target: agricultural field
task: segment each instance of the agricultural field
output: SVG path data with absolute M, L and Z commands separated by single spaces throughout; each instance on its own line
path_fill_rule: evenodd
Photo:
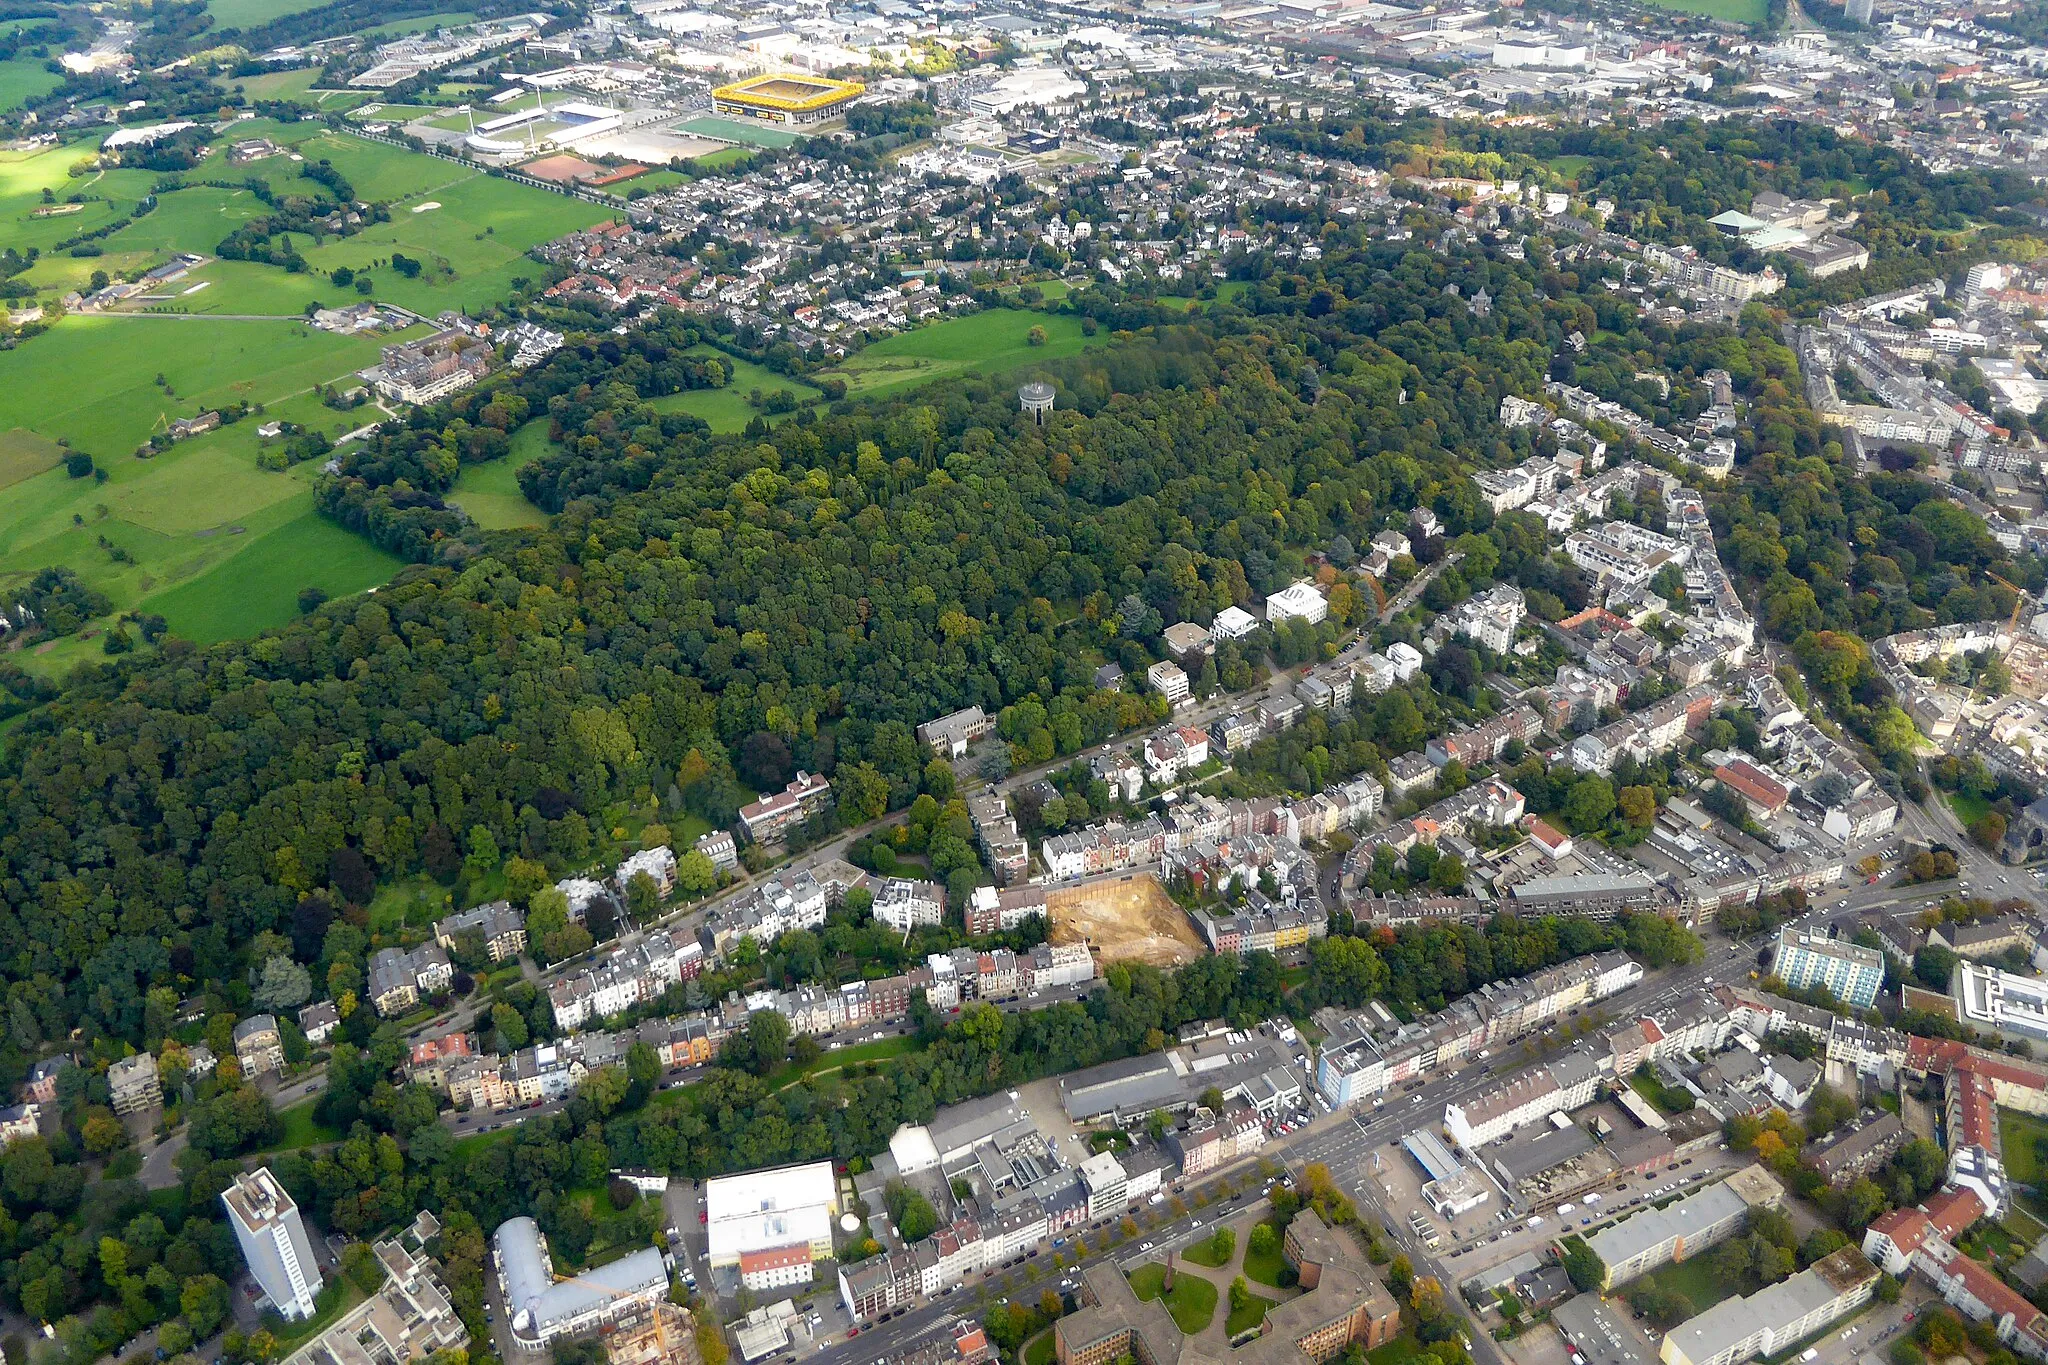
M 1076 354 L 1088 346 L 1107 344 L 1107 337 L 1086 338 L 1078 318 L 1000 307 L 939 322 L 887 337 L 853 354 L 832 371 L 846 380 L 850 394 L 875 394 L 944 377 L 968 373 L 993 374 L 1032 363 Z M 1046 344 L 1031 346 L 1027 338 L 1033 327 L 1044 328 Z
M 550 449 L 547 419 L 532 420 L 513 435 L 510 454 L 492 462 L 462 466 L 448 499 L 463 509 L 478 525 L 489 531 L 542 525 L 548 515 L 526 499 L 515 478 L 519 469 Z
M 535 245 L 606 220 L 611 215 L 595 205 L 472 171 L 464 177 L 392 203 L 390 222 L 377 224 L 352 237 L 334 239 L 322 246 L 301 248 L 313 269 L 326 274 L 341 266 L 373 271 L 377 286 L 373 296 L 430 315 L 449 308 L 476 308 L 508 296 L 514 276 L 537 276 L 540 268 L 524 254 Z M 409 280 L 373 265 L 396 251 L 426 263 L 418 278 Z M 411 157 L 444 174 L 460 168 L 424 157 Z M 350 174 L 338 157 L 336 167 Z
M 374 360 L 377 339 L 335 337 L 292 323 L 89 316 L 66 319 L 44 336 L 0 356 L 0 476 L 14 479 L 0 500 L 0 584 L 53 564 L 70 567 L 120 609 L 161 612 L 176 633 L 205 642 L 278 624 L 295 612 L 298 589 L 315 585 L 337 596 L 385 581 L 398 561 L 317 516 L 310 491 L 317 465 L 270 473 L 256 466 L 261 421 L 279 418 L 337 435 L 379 414 L 331 412 L 306 391 Z M 263 414 L 173 446 L 145 461 L 132 454 L 163 421 L 245 398 L 266 408 Z M 50 642 L 24 662 L 53 669 L 98 652 L 90 636 Z M 94 458 L 108 479 L 72 478 L 53 456 L 59 437 Z M 87 368 L 107 378 L 87 391 L 65 378 Z
M 308 97 L 321 72 L 317 66 L 300 69 L 268 72 L 252 75 L 217 78 L 216 84 L 230 91 L 239 91 L 251 100 L 287 100 L 310 104 L 316 102 Z
M 214 19 L 217 27 L 243 29 L 253 28 L 316 7 L 328 0 L 209 0 L 207 11 Z
M 471 10 L 434 13 L 396 21 L 363 31 L 363 36 L 373 41 L 383 41 L 440 28 L 455 27 L 473 22 L 477 16 Z
M 46 94 L 63 82 L 61 77 L 47 70 L 43 60 L 23 55 L 0 62 L 0 111 L 15 109 L 31 98 Z
M 662 412 L 686 412 L 704 419 L 714 433 L 739 432 L 760 412 L 748 402 L 748 395 L 757 388 L 764 394 L 787 388 L 807 403 L 821 397 L 820 391 L 809 384 L 723 352 L 716 352 L 732 371 L 732 379 L 725 388 L 692 390 L 651 399 L 651 405 Z M 691 354 L 713 354 L 715 349 L 707 346 L 693 347 Z M 771 424 L 787 414 L 767 415 Z

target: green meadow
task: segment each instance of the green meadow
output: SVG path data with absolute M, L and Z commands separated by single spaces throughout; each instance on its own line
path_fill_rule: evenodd
M 15 109 L 30 99 L 47 93 L 63 82 L 61 77 L 47 70 L 43 60 L 23 55 L 0 62 L 0 111 Z
M 214 19 L 218 28 L 248 29 L 269 23 L 280 18 L 314 8 L 328 0 L 209 0 L 207 11 Z
M 730 382 L 724 388 L 690 390 L 653 399 L 650 404 L 662 412 L 687 412 L 704 420 L 715 433 L 739 432 L 761 411 L 748 402 L 749 395 L 757 387 L 764 395 L 788 388 L 806 403 L 821 396 L 819 390 L 809 384 L 706 346 L 692 348 L 691 354 L 717 354 L 733 373 Z M 771 423 L 788 414 L 769 416 Z
M 994 374 L 1039 361 L 1073 355 L 1090 346 L 1107 344 L 1107 337 L 1085 338 L 1078 318 L 1009 308 L 997 308 L 946 320 L 887 337 L 851 355 L 831 372 L 845 379 L 851 394 L 876 394 L 950 375 L 969 373 Z M 1035 347 L 1028 340 L 1032 327 L 1044 328 L 1046 343 Z
M 1714 19 L 1745 25 L 1755 25 L 1763 23 L 1767 17 L 1767 0 L 1648 0 L 1655 7 L 1702 15 Z
M 526 499 L 515 477 L 521 467 L 550 450 L 547 419 L 535 419 L 513 434 L 510 453 L 499 460 L 463 466 L 448 497 L 487 531 L 542 525 L 548 515 Z

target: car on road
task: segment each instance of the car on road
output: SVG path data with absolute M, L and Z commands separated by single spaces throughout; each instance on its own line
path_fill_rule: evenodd
M 847 1333 L 847 1339 L 850 1340 L 859 1336 L 861 1330 L 857 1327 L 851 1327 Z

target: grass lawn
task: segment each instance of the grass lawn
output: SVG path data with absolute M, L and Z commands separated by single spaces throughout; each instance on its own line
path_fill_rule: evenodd
M 789 146 L 800 140 L 800 135 L 769 128 L 763 125 L 745 123 L 712 116 L 702 116 L 677 125 L 679 131 L 757 147 L 780 148 Z
M 1986 797 L 1972 795 L 1959 791 L 1944 794 L 1946 801 L 1966 828 L 1981 820 L 1990 811 L 1990 802 Z
M 1196 1274 L 1176 1275 L 1173 1291 L 1164 1295 L 1164 1302 L 1176 1324 L 1185 1335 L 1193 1336 L 1205 1329 L 1213 1317 L 1217 1306 L 1218 1292 L 1214 1284 Z M 1147 1263 L 1130 1274 L 1129 1281 L 1135 1296 L 1142 1300 L 1161 1299 L 1166 1268 L 1158 1263 Z
M 740 432 L 760 412 L 746 400 L 755 388 L 768 395 L 778 389 L 790 389 L 804 403 L 820 397 L 820 391 L 809 384 L 707 346 L 692 348 L 691 354 L 717 354 L 733 374 L 725 388 L 690 390 L 653 399 L 650 405 L 661 412 L 686 412 L 705 420 L 714 433 Z M 770 424 L 789 414 L 769 415 Z
M 505 1126 L 488 1133 L 473 1133 L 456 1139 L 452 1145 L 453 1156 L 459 1162 L 466 1162 L 475 1159 L 494 1146 L 509 1142 L 517 1130 L 517 1125 L 507 1120 Z M 489 1117 L 489 1111 L 479 1110 L 471 1112 L 475 1116 L 494 1123 L 501 1120 Z
M 1250 1296 L 1243 1309 L 1231 1309 L 1226 1321 L 1226 1334 L 1231 1337 L 1259 1326 L 1264 1320 L 1268 1310 L 1277 1302 L 1254 1294 Z
M 1767 0 L 1648 0 L 1656 7 L 1703 15 L 1709 18 L 1747 25 L 1761 24 L 1767 15 Z
M 1182 1259 L 1210 1268 L 1220 1268 L 1227 1264 L 1235 1252 L 1235 1241 L 1233 1240 L 1230 1252 L 1219 1256 L 1213 1238 L 1204 1238 L 1189 1244 L 1182 1252 Z
M 2048 1136 L 2048 1120 L 2009 1109 L 2001 1109 L 1999 1113 L 2002 1156 L 2008 1174 L 2014 1183 L 2039 1187 L 2043 1180 L 2043 1164 L 2037 1151 L 2037 1141 Z
M 1643 1282 L 1683 1294 L 1692 1305 L 1695 1314 L 1704 1312 L 1731 1294 L 1734 1288 L 1716 1279 L 1711 1270 L 1708 1256 L 1696 1255 L 1681 1262 L 1666 1265 L 1644 1278 Z
M 363 36 L 376 39 L 390 39 L 428 31 L 435 28 L 455 27 L 473 22 L 477 15 L 469 10 L 437 13 L 396 21 L 365 31 Z
M 1257 1253 L 1248 1242 L 1243 1265 L 1245 1275 L 1251 1281 L 1277 1288 L 1284 1286 L 1283 1272 L 1290 1273 L 1277 1243 L 1269 1253 Z
M 1561 155 L 1549 159 L 1545 165 L 1565 180 L 1574 181 L 1586 169 L 1593 164 L 1593 158 L 1576 155 Z
M 241 555 L 205 574 L 145 600 L 142 606 L 165 616 L 173 632 L 202 644 L 242 637 L 283 624 L 297 614 L 297 592 L 316 586 L 335 599 L 384 584 L 404 562 L 314 512 L 307 492 L 302 515 L 255 540 Z
M 368 927 L 372 933 L 393 936 L 408 925 L 423 929 L 453 910 L 448 893 L 440 884 L 424 875 L 392 882 L 381 882 L 368 908 Z
M 1000 307 L 950 319 L 884 338 L 849 357 L 834 371 L 846 380 L 851 394 L 875 394 L 939 378 L 968 373 L 993 374 L 1032 363 L 1076 354 L 1088 346 L 1107 344 L 1108 337 L 1084 338 L 1078 318 Z M 1047 344 L 1032 347 L 1026 338 L 1033 327 L 1044 328 Z
M 62 83 L 62 77 L 48 71 L 42 60 L 23 55 L 0 62 L 0 112 L 15 109 L 31 98 L 48 93 Z
M 230 90 L 239 90 L 252 100 L 262 99 L 285 100 L 314 103 L 307 97 L 322 71 L 317 66 L 303 69 L 267 72 L 246 76 L 218 78 L 216 83 Z M 219 0 L 213 7 L 216 11 L 223 5 L 238 5 L 246 0 Z M 298 0 L 284 0 L 296 4 Z M 311 4 L 299 6 L 308 9 Z
M 888 1037 L 826 1052 L 806 1067 L 788 1065 L 769 1074 L 765 1083 L 772 1089 L 784 1088 L 805 1077 L 865 1063 L 886 1061 L 916 1050 L 917 1043 L 914 1037 Z
M 1024 1349 L 1023 1356 L 1024 1365 L 1052 1365 L 1056 1352 L 1056 1343 L 1054 1331 L 1048 1328 L 1029 1342 Z
M 50 441 L 65 437 L 109 475 L 105 482 L 72 478 L 60 465 L 18 478 L 0 499 L 0 587 L 52 564 L 71 567 L 122 611 L 144 606 L 167 616 L 174 631 L 202 643 L 278 624 L 295 614 L 298 589 L 317 585 L 335 597 L 384 582 L 400 563 L 313 513 L 311 485 L 316 465 L 273 473 L 256 468 L 259 420 L 234 423 L 142 460 L 133 454 L 160 422 L 245 398 L 271 415 L 335 434 L 356 420 L 323 408 L 307 390 L 370 362 L 378 339 L 333 337 L 297 323 L 81 316 L 0 357 L 0 430 L 15 449 L 27 441 L 16 429 Z M 36 646 L 21 661 L 40 672 L 61 668 L 100 649 L 96 631 Z M 153 382 L 161 373 L 170 394 Z
M 1423 1347 L 1414 1337 L 1404 1334 L 1368 1352 L 1367 1358 L 1371 1365 L 1405 1365 L 1421 1356 Z
M 491 462 L 463 466 L 448 497 L 462 508 L 484 529 L 493 530 L 543 525 L 547 514 L 526 499 L 515 478 L 520 467 L 550 450 L 547 419 L 537 419 L 526 424 L 513 436 L 509 455 Z
M 302 1321 L 288 1323 L 273 1311 L 265 1311 L 265 1326 L 272 1330 L 281 1350 L 289 1351 L 324 1331 L 343 1315 L 365 1300 L 369 1296 L 345 1277 L 333 1276 L 328 1279 L 326 1288 L 316 1300 L 316 1313 Z
M 270 1150 L 295 1150 L 322 1143 L 340 1141 L 345 1135 L 339 1130 L 321 1123 L 315 1118 L 314 1109 L 319 1097 L 315 1096 L 278 1112 L 284 1124 L 283 1136 Z

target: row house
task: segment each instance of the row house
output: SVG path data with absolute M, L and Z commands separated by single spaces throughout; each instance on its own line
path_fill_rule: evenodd
M 1583 772 L 1608 773 L 1624 753 L 1643 763 L 1675 749 L 1689 737 L 1698 734 L 1711 718 L 1720 695 L 1714 687 L 1705 684 L 1684 689 L 1634 714 L 1575 739 L 1565 752 L 1571 764 Z
M 1429 741 L 1424 753 L 1433 766 L 1440 768 L 1455 761 L 1469 768 L 1495 761 L 1516 741 L 1527 742 L 1541 733 L 1543 721 L 1532 708 L 1518 703 L 1505 712 L 1457 733 Z
M 1384 804 L 1385 792 L 1381 784 L 1369 775 L 1362 775 L 1333 785 L 1314 796 L 1292 804 L 1289 812 L 1301 839 L 1324 842 L 1337 833 L 1361 828 L 1377 814 Z
M 874 919 L 906 935 L 914 928 L 939 925 L 944 919 L 945 891 L 938 884 L 924 879 L 889 878 L 883 880 L 873 893 L 872 912 Z
M 914 1256 L 909 1251 L 888 1251 L 850 1265 L 841 1265 L 838 1275 L 841 1299 L 851 1317 L 860 1322 L 871 1321 L 885 1312 L 912 1305 L 921 1289 L 921 1275 Z
M 1165 786 L 1185 774 L 1200 768 L 1209 759 L 1209 735 L 1196 726 L 1181 726 L 1162 730 L 1146 741 L 1140 750 L 1149 779 L 1157 786 Z
M 669 931 L 657 931 L 637 945 L 558 980 L 548 989 L 558 1028 L 575 1029 L 591 1019 L 604 1018 L 658 998 L 672 985 L 700 975 L 706 956 L 700 942 L 679 938 Z
M 1166 830 L 1157 818 L 1149 816 L 1130 825 L 1115 821 L 1071 833 L 1049 837 L 1041 842 L 1040 854 L 1050 877 L 1063 881 L 1157 862 L 1166 850 Z
M 1166 1149 L 1180 1165 L 1183 1178 L 1198 1177 L 1262 1149 L 1267 1139 L 1267 1127 L 1258 1112 L 1246 1105 L 1220 1115 L 1201 1109 L 1180 1129 L 1168 1134 L 1165 1140 Z

